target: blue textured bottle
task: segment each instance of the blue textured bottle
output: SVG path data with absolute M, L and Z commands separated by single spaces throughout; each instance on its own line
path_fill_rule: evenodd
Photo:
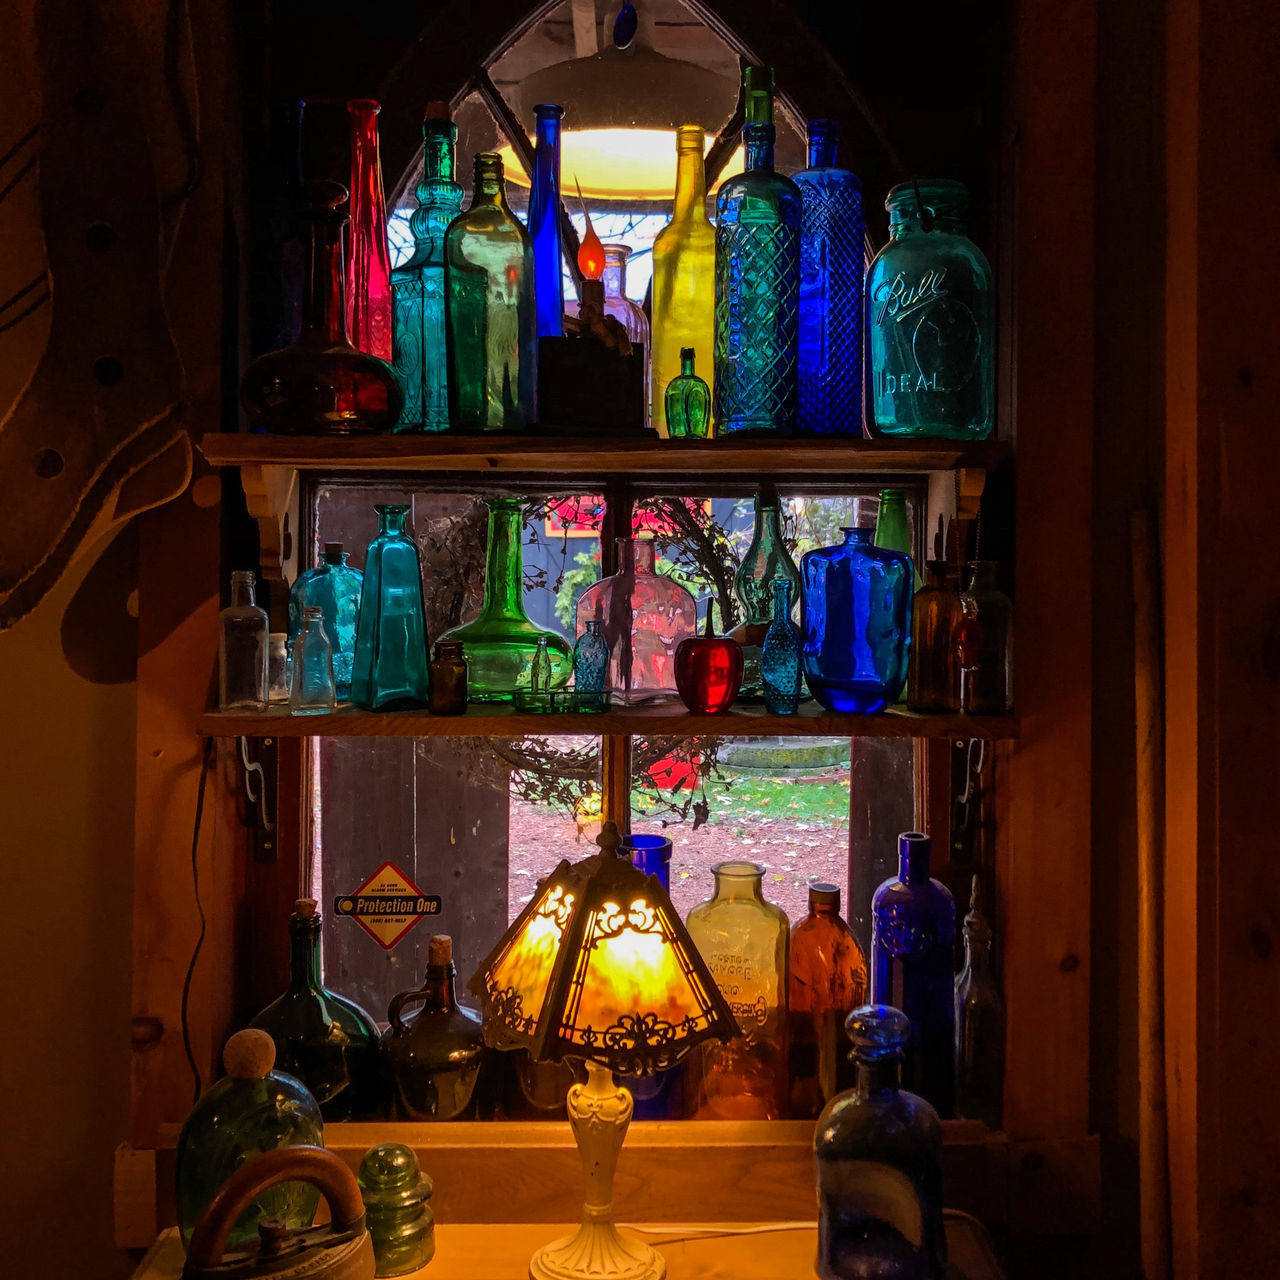
M 930 837 L 910 831 L 899 836 L 899 875 L 882 883 L 872 897 L 871 997 L 874 1003 L 889 1004 L 903 1011 L 911 1022 L 911 1036 L 903 1061 L 903 1085 L 927 1099 L 945 1119 L 952 1114 L 954 1097 L 954 954 L 956 915 L 954 900 L 945 886 L 930 877 Z
M 434 101 L 427 106 L 423 127 L 423 177 L 416 190 L 418 205 L 409 223 L 416 244 L 411 258 L 391 273 L 393 296 L 393 363 L 404 389 L 404 408 L 393 431 L 441 431 L 449 427 L 446 338 L 445 329 L 444 235 L 449 224 L 461 209 L 464 188 L 454 179 L 457 127 L 450 121 L 448 104 Z
M 610 648 L 601 632 L 601 619 L 586 619 L 584 628 L 575 645 L 573 657 L 574 685 L 582 703 L 581 695 L 594 696 L 603 707 L 610 653 Z
M 717 199 L 714 400 L 715 433 L 790 433 L 795 429 L 798 397 L 798 339 L 799 256 L 802 197 L 796 183 L 774 172 L 773 73 L 770 68 L 748 67 L 745 73 L 747 121 L 743 130 L 746 172 L 723 183 Z
M 534 291 L 537 337 L 563 337 L 563 314 L 564 310 L 560 180 L 560 142 L 563 107 L 553 104 L 537 104 L 535 108 L 535 151 L 528 212 L 528 228 L 533 243 L 534 265 Z
M 773 580 L 774 606 L 773 618 L 764 638 L 761 662 L 761 677 L 766 710 L 771 714 L 791 715 L 797 712 L 801 694 L 800 634 L 791 619 L 792 599 L 792 583 L 789 578 L 780 576 Z
M 322 563 L 299 576 L 289 594 L 289 637 L 292 642 L 300 633 L 304 607 L 313 606 L 321 608 L 324 630 L 331 645 L 336 695 L 341 701 L 350 697 L 359 610 L 363 581 L 362 573 L 347 565 L 348 554 L 341 543 L 326 543 Z
M 808 127 L 809 167 L 793 176 L 803 198 L 800 255 L 799 315 L 799 405 L 797 430 L 803 434 L 862 435 L 862 309 L 865 266 L 865 231 L 861 184 L 855 174 L 836 166 L 838 125 L 832 120 L 812 120 Z

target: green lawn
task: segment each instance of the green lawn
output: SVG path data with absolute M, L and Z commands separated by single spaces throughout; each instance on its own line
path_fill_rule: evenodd
M 783 820 L 830 827 L 848 828 L 850 783 L 847 776 L 837 781 L 825 781 L 801 778 L 781 780 L 725 769 L 723 781 L 708 780 L 706 790 L 710 808 L 710 821 L 721 825 L 730 822 L 755 824 L 764 821 Z M 637 792 L 632 795 L 633 812 L 639 817 L 645 813 L 645 797 Z

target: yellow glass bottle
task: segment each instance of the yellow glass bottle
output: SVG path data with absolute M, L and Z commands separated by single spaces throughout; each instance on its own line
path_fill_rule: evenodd
M 703 128 L 686 124 L 676 130 L 677 168 L 673 215 L 653 244 L 652 352 L 650 396 L 652 421 L 661 438 L 668 438 L 665 410 L 665 394 L 668 383 L 681 374 L 681 348 L 692 348 L 703 376 L 711 380 L 714 348 L 715 234 L 706 212 L 706 190 Z

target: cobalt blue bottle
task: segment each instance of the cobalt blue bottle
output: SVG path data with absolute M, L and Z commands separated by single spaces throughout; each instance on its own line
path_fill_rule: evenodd
M 535 141 L 534 162 L 528 212 L 528 228 L 533 244 L 536 330 L 538 338 L 563 336 L 563 293 L 560 178 L 560 142 L 563 108 L 555 104 L 537 104 L 535 108 Z
M 954 900 L 945 886 L 930 877 L 930 837 L 910 831 L 899 836 L 899 875 L 883 882 L 872 897 L 871 1001 L 891 1005 L 905 1013 L 911 1024 L 911 1036 L 903 1059 L 902 1084 L 928 1100 L 945 1119 L 952 1114 L 954 1099 L 954 958 L 956 915 Z
M 862 308 L 865 267 L 865 232 L 861 184 L 855 174 L 836 166 L 838 125 L 832 120 L 812 120 L 808 127 L 809 167 L 793 176 L 803 198 L 800 250 L 799 321 L 799 396 L 798 431 L 802 434 L 862 435 Z

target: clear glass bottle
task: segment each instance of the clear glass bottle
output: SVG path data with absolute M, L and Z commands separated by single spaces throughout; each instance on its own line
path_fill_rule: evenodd
M 231 576 L 231 603 L 220 613 L 219 668 L 219 706 L 223 711 L 238 710 L 264 711 L 268 703 L 268 644 L 269 624 L 266 612 L 256 605 L 254 596 L 255 574 L 251 571 L 234 571 Z
M 676 130 L 677 171 L 672 219 L 655 238 L 653 249 L 652 315 L 652 355 L 650 365 L 650 399 L 653 423 L 660 437 L 669 436 L 666 394 L 669 384 L 681 374 L 684 348 L 702 354 L 704 372 L 710 375 L 715 338 L 716 235 L 707 216 L 704 157 L 705 137 L 702 127 L 684 124 Z
M 322 612 L 325 633 L 332 647 L 335 688 L 339 701 L 350 697 L 363 574 L 348 565 L 348 555 L 342 543 L 325 543 L 322 562 L 299 576 L 291 590 L 289 604 L 289 637 L 295 640 L 301 628 L 303 608 L 317 605 Z
M 405 533 L 408 505 L 380 504 L 375 507 L 380 520 L 380 532 L 367 548 L 354 660 L 351 696 L 356 705 L 369 710 L 409 709 L 426 705 L 429 693 L 428 644 L 424 615 L 420 559 L 415 542 Z
M 678 694 L 675 677 L 675 652 L 681 641 L 695 635 L 698 609 L 692 594 L 669 577 L 655 572 L 655 548 L 652 538 L 620 538 L 616 540 L 617 572 L 586 588 L 576 606 L 576 628 L 582 632 L 588 620 L 597 620 L 610 651 L 608 686 L 615 702 L 625 704 L 676 700 Z
M 734 593 L 740 609 L 740 623 L 730 634 L 742 644 L 744 655 L 744 673 L 742 695 L 744 701 L 756 701 L 762 696 L 761 669 L 762 646 L 774 615 L 774 580 L 781 575 L 792 583 L 792 600 L 799 600 L 801 579 L 799 571 L 787 547 L 782 525 L 781 501 L 775 487 L 766 484 L 759 488 L 754 499 L 754 524 L 751 540 L 734 575 Z
M 601 620 L 590 618 L 585 621 L 574 650 L 574 685 L 578 694 L 603 694 L 606 688 L 610 653 L 609 646 L 601 632 Z
M 529 236 L 506 202 L 502 159 L 494 153 L 476 154 L 474 195 L 469 209 L 452 221 L 445 240 L 450 421 L 455 428 L 466 431 L 520 431 L 535 418 L 536 346 L 533 249 Z
M 797 185 L 773 169 L 775 129 L 772 120 L 773 69 L 749 66 L 745 71 L 748 115 L 743 130 L 746 171 L 722 184 L 717 198 L 714 416 L 716 435 L 750 432 L 765 434 L 790 433 L 795 429 L 798 401 L 798 318 L 800 235 L 803 199 Z
M 535 120 L 534 163 L 528 209 L 528 230 L 533 244 L 534 288 L 537 337 L 563 337 L 564 289 L 561 217 L 561 123 L 565 110 L 557 104 L 539 104 L 534 106 Z
M 352 342 L 358 349 L 390 362 L 393 351 L 393 311 L 390 256 L 385 201 L 380 158 L 377 117 L 381 109 L 379 102 L 357 98 L 346 103 L 350 117 L 351 191 L 350 257 L 346 293 L 347 322 Z
M 429 712 L 438 715 L 461 715 L 465 713 L 468 701 L 468 667 L 463 644 L 452 641 L 442 641 L 436 644 L 435 656 L 430 665 L 430 683 Z
M 538 637 L 536 649 L 530 662 L 529 689 L 531 693 L 549 695 L 552 688 L 552 665 L 548 647 L 548 638 L 545 634 Z
M 715 895 L 690 911 L 687 920 L 689 933 L 735 1015 L 743 1035 L 728 1042 L 707 1042 L 692 1057 L 688 1095 L 694 1100 L 695 1116 L 702 1119 L 783 1118 L 788 1114 L 788 920 L 784 910 L 765 900 L 762 889 L 763 867 L 755 862 L 731 861 L 714 865 Z
M 993 561 L 970 562 L 968 587 L 961 597 L 962 614 L 973 624 L 966 629 L 968 656 L 964 658 L 961 669 L 961 710 L 973 714 L 1003 714 L 1012 709 L 1013 602 L 1000 590 L 997 582 L 998 564 Z
M 955 982 L 956 1115 L 981 1121 L 994 1130 L 1002 1127 L 1002 1112 L 1005 1028 L 1005 1008 L 991 966 L 992 928 L 982 909 L 981 880 L 976 873 L 972 879 L 970 907 L 963 924 L 965 963 Z
M 867 358 L 871 384 L 868 400 L 874 435 L 936 438 L 965 440 L 984 439 L 992 432 L 995 411 L 994 304 L 991 271 L 984 254 L 964 235 L 968 196 L 962 183 L 930 180 L 894 186 L 885 202 L 890 218 L 890 239 L 871 264 L 866 277 Z
M 428 102 L 423 127 L 423 177 L 416 190 L 417 207 L 409 223 L 415 241 L 412 257 L 391 273 L 394 302 L 394 365 L 404 387 L 404 408 L 394 431 L 442 431 L 449 427 L 448 372 L 445 327 L 445 262 L 444 239 L 447 228 L 460 211 L 465 191 L 455 180 L 455 154 L 457 127 L 450 119 L 448 103 Z
M 770 714 L 792 715 L 797 712 L 802 692 L 801 663 L 801 640 L 799 631 L 791 619 L 792 603 L 792 581 L 783 575 L 774 579 L 774 615 L 764 639 L 760 664 L 762 692 L 766 709 Z
M 943 1280 L 947 1273 L 947 1254 L 942 1205 L 942 1132 L 938 1116 L 926 1100 L 899 1086 L 900 1061 L 911 1031 L 907 1019 L 898 1009 L 876 1004 L 856 1009 L 846 1023 L 857 1071 L 857 1088 L 831 1099 L 818 1120 L 814 1141 L 819 1203 L 817 1275 L 822 1280 Z
M 945 1119 L 952 1114 L 954 1091 L 954 953 L 956 918 L 954 900 L 944 884 L 930 877 L 930 838 L 910 831 L 899 836 L 899 874 L 881 883 L 872 900 L 872 1001 L 900 1009 L 911 1022 L 910 1040 L 904 1056 L 903 1083 L 928 1100 Z
M 290 636 L 284 632 L 268 632 L 268 706 L 287 705 L 290 699 L 292 675 L 292 660 Z
M 680 373 L 667 383 L 665 398 L 665 419 L 667 435 L 672 439 L 705 439 L 711 436 L 711 393 L 707 384 L 695 371 L 695 350 L 687 347 L 680 350 Z
M 322 610 L 316 606 L 304 606 L 300 632 L 293 646 L 290 701 L 291 712 L 296 715 L 329 713 L 336 709 L 336 696 L 332 649 L 324 628 Z
M 952 581 L 950 567 L 945 561 L 928 561 L 926 585 L 914 595 L 912 609 L 912 643 L 909 659 L 906 702 L 910 710 L 922 712 L 954 712 L 959 710 L 960 683 L 959 679 L 958 630 L 961 619 L 961 601 Z
M 643 345 L 646 361 L 645 387 L 649 386 L 648 365 L 650 342 L 650 325 L 643 309 L 628 296 L 626 289 L 626 267 L 632 250 L 625 244 L 607 243 L 603 245 L 604 259 L 603 281 L 605 298 L 604 309 L 606 315 L 611 315 L 623 325 L 631 343 Z
M 838 126 L 835 121 L 818 119 L 808 123 L 809 167 L 793 176 L 803 198 L 800 248 L 799 327 L 799 404 L 797 430 L 803 434 L 862 435 L 862 390 L 863 292 L 865 269 L 865 232 L 861 183 L 851 172 L 836 165 Z

